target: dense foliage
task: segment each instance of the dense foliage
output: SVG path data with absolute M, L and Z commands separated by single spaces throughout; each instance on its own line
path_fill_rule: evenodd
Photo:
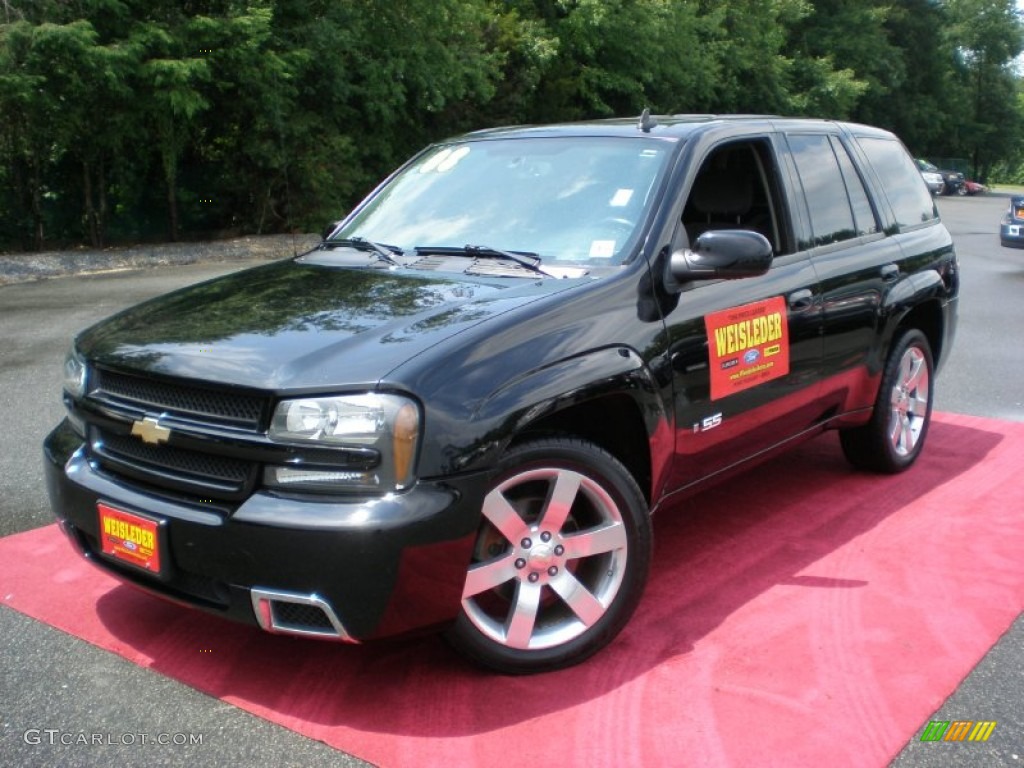
M 894 129 L 917 155 L 964 159 L 974 176 L 1013 173 L 1024 153 L 1024 110 L 1016 61 L 1024 43 L 1014 0 L 330 0 L 0 0 L 0 247 L 19 248 L 251 232 L 315 230 L 339 215 L 408 154 L 431 140 L 475 127 L 656 112 L 758 112 L 854 119 Z

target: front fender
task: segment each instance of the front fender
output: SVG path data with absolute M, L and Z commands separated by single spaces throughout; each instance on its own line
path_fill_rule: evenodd
M 653 478 L 661 478 L 670 461 L 673 449 L 669 411 L 653 375 L 640 356 L 629 347 L 618 346 L 599 349 L 561 360 L 503 382 L 479 403 L 473 414 L 472 421 L 488 425 L 489 432 L 497 436 L 496 440 L 487 442 L 469 463 L 475 466 L 493 464 L 517 436 L 538 426 L 548 419 L 573 407 L 613 396 L 626 396 L 636 405 L 648 442 Z

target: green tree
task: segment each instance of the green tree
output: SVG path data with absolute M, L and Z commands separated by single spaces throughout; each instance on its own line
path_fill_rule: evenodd
M 33 25 L 23 20 L 4 27 L 0 43 L 0 107 L 6 117 L 2 130 L 8 159 L 14 169 L 12 175 L 24 194 L 23 202 L 31 219 L 32 238 L 36 248 L 41 247 L 46 235 L 46 214 L 43 203 L 44 195 L 61 186 L 53 172 L 74 146 L 89 147 L 86 142 L 96 134 L 89 131 L 96 99 L 102 100 L 106 87 L 116 89 L 118 80 L 110 68 L 109 52 L 97 47 L 97 35 L 88 21 L 78 20 L 65 24 L 45 23 Z M 91 147 L 80 152 L 83 159 L 92 151 Z M 85 169 L 86 187 L 91 176 Z
M 950 35 L 956 51 L 960 81 L 967 98 L 961 115 L 960 146 L 969 154 L 973 175 L 984 179 L 994 163 L 1012 153 L 1019 147 L 1024 136 L 1024 122 L 1016 101 L 1018 76 L 1015 67 L 1015 59 L 1024 49 L 1024 28 L 1013 0 L 947 0 L 951 20 Z
M 645 106 L 660 112 L 760 112 L 856 119 L 895 130 L 917 154 L 969 156 L 980 176 L 995 166 L 1016 167 L 1024 147 L 1020 77 L 1013 63 L 1022 46 L 1021 22 L 1010 0 L 602 0 L 0 0 L 0 243 L 22 245 L 147 237 L 166 227 L 168 236 L 318 229 L 358 199 L 384 174 L 425 143 L 478 126 L 638 114 Z
M 169 237 L 174 242 L 179 235 L 178 184 L 179 166 L 183 153 L 199 129 L 199 115 L 211 106 L 201 87 L 210 77 L 208 62 L 186 42 L 191 25 L 183 22 L 183 29 L 173 30 L 158 22 L 149 21 L 134 30 L 130 44 L 138 46 L 141 62 L 137 73 L 140 111 L 154 128 L 165 184 Z
M 487 48 L 487 26 L 492 18 L 485 0 L 353 0 L 343 3 L 320 0 L 277 0 L 274 13 L 274 28 L 279 50 L 287 51 L 294 68 L 294 114 L 285 116 L 281 133 L 282 160 L 289 162 L 292 198 L 298 195 L 307 201 L 297 218 L 308 225 L 339 213 L 369 189 L 374 181 L 428 141 L 469 128 L 478 108 L 494 96 L 501 55 Z
M 512 83 L 521 118 L 531 121 L 569 120 L 603 116 L 637 114 L 646 106 L 658 111 L 694 110 L 711 101 L 717 79 L 713 47 L 705 43 L 713 25 L 701 16 L 699 2 L 659 0 L 521 0 L 505 4 L 508 10 L 501 18 L 507 46 L 505 83 Z M 499 90 L 499 101 L 511 95 L 507 87 Z
M 714 96 L 707 109 L 716 112 L 761 112 L 782 114 L 813 113 L 817 105 L 800 96 L 807 93 L 832 71 L 832 62 L 822 62 L 813 69 L 814 79 L 806 78 L 795 93 L 792 85 L 794 61 L 791 53 L 786 49 L 787 30 L 810 13 L 810 4 L 804 0 L 700 0 L 702 12 L 711 29 L 707 44 L 713 49 L 716 66 Z
M 5 174 L 12 186 L 4 185 L 5 201 L 2 219 L 13 229 L 9 236 L 28 231 L 36 249 L 40 246 L 45 235 L 42 212 L 43 175 L 48 156 L 48 142 L 32 127 L 46 118 L 48 109 L 53 107 L 40 95 L 45 89 L 45 75 L 31 67 L 34 26 L 26 21 L 19 21 L 0 27 L 0 113 L 5 117 L 0 122 L 0 147 L 3 151 Z
M 925 155 L 957 155 L 950 137 L 956 137 L 961 120 L 961 86 L 955 75 L 954 63 L 956 59 L 952 41 L 945 31 L 950 26 L 946 6 L 934 0 L 905 0 L 889 7 L 884 26 L 892 46 L 889 70 L 891 74 L 884 82 L 884 88 L 873 88 L 865 95 L 854 114 L 857 119 L 889 128 L 895 132 L 917 153 Z

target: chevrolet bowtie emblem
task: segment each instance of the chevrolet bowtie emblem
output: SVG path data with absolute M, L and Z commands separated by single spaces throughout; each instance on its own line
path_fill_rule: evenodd
M 161 426 L 155 418 L 147 417 L 142 420 L 133 422 L 131 435 L 140 437 L 146 444 L 158 444 L 167 442 L 171 434 L 171 430 Z

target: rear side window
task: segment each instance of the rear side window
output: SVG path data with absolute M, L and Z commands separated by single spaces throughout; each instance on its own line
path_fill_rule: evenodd
M 856 169 L 845 146 L 834 135 L 831 140 L 832 146 L 840 166 L 854 214 L 855 224 L 858 235 L 869 235 L 879 231 L 879 227 L 871 204 L 861 178 Z
M 804 191 L 810 215 L 813 241 L 803 247 L 821 246 L 853 238 L 859 234 L 846 184 L 837 159 L 828 136 L 821 134 L 790 134 L 788 140 Z
M 934 202 L 916 166 L 901 144 L 895 139 L 861 137 L 857 139 L 881 184 L 895 216 L 897 225 L 902 228 L 927 222 L 939 218 Z

